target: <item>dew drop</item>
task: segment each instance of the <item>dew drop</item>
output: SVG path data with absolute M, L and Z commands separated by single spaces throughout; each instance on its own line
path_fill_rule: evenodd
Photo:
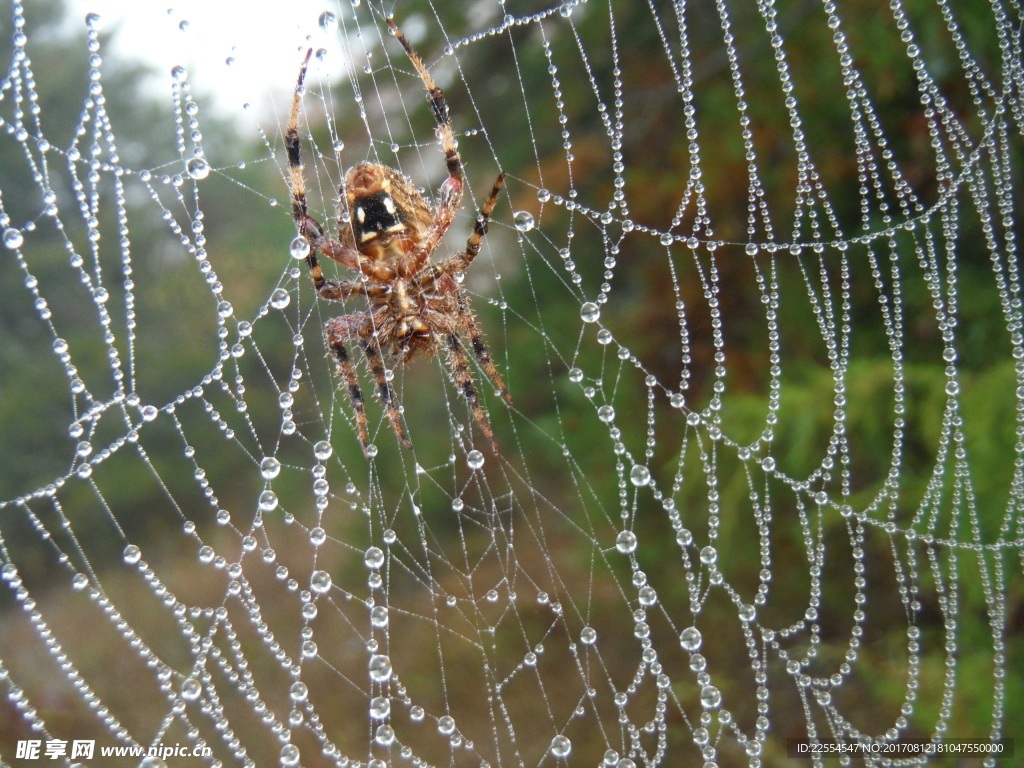
M 189 677 L 184 680 L 181 687 L 181 694 L 183 698 L 189 701 L 197 700 L 201 694 L 202 688 L 200 681 L 193 677 Z
M 333 450 L 331 443 L 325 440 L 323 440 L 316 443 L 313 448 L 315 457 L 320 461 L 325 461 L 331 457 Z
M 270 480 L 275 478 L 280 474 L 281 464 L 279 460 L 273 457 L 265 457 L 260 464 L 260 472 L 263 478 Z
M 450 735 L 455 732 L 456 724 L 454 718 L 448 715 L 443 715 L 438 720 L 437 728 L 440 733 L 444 735 Z
M 311 574 L 310 587 L 312 591 L 319 594 L 323 594 L 329 591 L 332 585 L 332 580 L 330 574 L 323 570 L 316 570 Z
M 369 672 L 371 680 L 378 683 L 388 681 L 392 675 L 392 665 L 390 659 L 387 655 L 375 654 L 371 656 L 369 663 Z
M 584 374 L 582 370 L 578 367 L 574 367 L 569 369 L 568 373 L 568 377 L 570 381 L 574 383 L 578 383 L 583 380 Z
M 371 699 L 369 710 L 370 717 L 375 720 L 385 720 L 389 717 L 391 709 L 390 700 L 382 695 Z
M 535 225 L 535 223 L 533 215 L 527 211 L 521 211 L 523 210 L 515 212 L 513 219 L 515 228 L 521 232 L 527 232 L 533 229 Z
M 204 158 L 198 157 L 194 157 L 187 162 L 186 167 L 187 174 L 192 178 L 198 180 L 204 179 L 209 176 L 211 169 L 209 165 Z
M 307 239 L 303 235 L 298 235 L 290 242 L 289 250 L 291 257 L 297 260 L 305 259 L 310 254 L 310 245 Z
M 600 309 L 597 304 L 590 302 L 586 302 L 581 306 L 580 315 L 582 320 L 587 323 L 594 323 L 600 318 Z
M 557 758 L 563 758 L 568 757 L 572 750 L 572 745 L 570 739 L 563 735 L 559 734 L 553 738 L 550 747 L 550 751 L 553 756 Z
M 290 768 L 299 765 L 300 757 L 299 749 L 294 744 L 286 744 L 281 749 L 279 758 L 280 764 L 286 768 Z
M 623 554 L 629 554 L 633 552 L 637 549 L 637 537 L 632 531 L 624 530 L 618 534 L 615 545 L 617 550 Z
M 467 465 L 474 470 L 479 470 L 484 464 L 485 459 L 483 454 L 479 450 L 473 449 L 467 455 Z
M 649 468 L 642 464 L 635 464 L 630 471 L 630 481 L 635 486 L 640 487 L 648 485 L 651 481 L 651 474 Z
M 337 139 L 333 144 L 333 149 L 335 153 L 340 153 L 344 150 L 345 146 L 345 142 L 341 139 Z
M 615 417 L 615 408 L 609 405 L 603 405 L 598 408 L 597 414 L 600 420 L 605 423 L 611 423 Z
M 370 612 L 370 619 L 371 623 L 374 627 L 381 628 L 386 627 L 389 622 L 389 612 L 387 607 L 379 605 L 373 607 Z
M 323 31 L 328 32 L 334 31 L 337 27 L 337 18 L 333 12 L 325 11 L 318 17 L 318 24 Z
M 258 504 L 261 511 L 268 512 L 272 511 L 278 507 L 279 500 L 276 494 L 270 490 L 265 490 L 260 494 Z
M 548 202 L 551 198 L 551 192 L 545 188 L 540 188 L 537 193 L 537 197 L 538 201 L 543 202 Z
M 22 233 L 18 230 L 13 228 L 6 228 L 3 232 L 2 239 L 6 248 L 13 250 L 18 248 L 23 244 L 24 240 Z
M 280 310 L 286 308 L 290 302 L 290 294 L 283 288 L 278 287 L 272 292 L 269 303 L 272 308 Z
M 422 722 L 425 716 L 425 710 L 420 705 L 415 705 L 410 709 L 409 714 L 410 718 L 415 722 Z
M 680 634 L 680 644 L 683 649 L 690 652 L 695 652 L 701 647 L 702 641 L 702 637 L 700 632 L 695 626 L 691 626 L 684 629 Z
M 706 709 L 717 709 L 721 703 L 721 695 L 718 689 L 710 684 L 702 688 L 700 694 L 700 699 L 702 706 Z
M 379 547 L 371 546 L 364 552 L 364 562 L 367 568 L 374 570 L 379 569 L 384 563 L 385 557 L 384 553 Z
M 707 545 L 700 550 L 700 558 L 701 562 L 707 565 L 712 565 L 716 563 L 717 559 L 717 551 L 715 547 L 710 545 Z
M 122 550 L 122 555 L 124 562 L 130 565 L 137 564 L 141 559 L 141 550 L 137 545 L 129 544 Z
M 581 630 L 580 639 L 583 644 L 590 646 L 595 644 L 597 639 L 597 633 L 592 627 L 586 626 Z

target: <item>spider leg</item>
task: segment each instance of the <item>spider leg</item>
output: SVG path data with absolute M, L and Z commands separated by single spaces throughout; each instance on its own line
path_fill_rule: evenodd
M 482 242 L 488 231 L 489 220 L 503 185 L 505 174 L 501 173 L 497 178 L 490 194 L 482 207 L 474 225 L 474 229 L 467 241 L 466 249 L 462 252 L 447 258 L 425 271 L 428 280 L 435 280 L 443 275 L 466 270 L 471 264 L 480 251 Z
M 401 421 L 401 417 L 392 387 L 387 379 L 384 365 L 378 348 L 370 341 L 364 341 L 363 346 L 370 370 L 377 384 L 379 393 L 386 413 L 390 421 L 392 428 L 402 444 L 406 448 L 412 448 L 412 444 L 406 435 Z
M 346 247 L 327 236 L 322 225 L 308 213 L 305 183 L 301 158 L 299 133 L 298 129 L 302 90 L 312 50 L 308 49 L 301 65 L 293 97 L 293 102 L 285 134 L 285 141 L 290 177 L 292 212 L 298 231 L 311 245 L 306 260 L 315 288 L 320 292 L 326 287 L 329 293 L 335 285 L 325 279 L 317 256 L 319 252 L 355 271 L 360 271 L 360 254 L 354 249 Z
M 475 418 L 485 435 L 491 442 L 493 451 L 497 454 L 498 446 L 486 415 L 480 403 L 470 368 L 468 359 L 457 334 L 453 333 L 447 337 L 449 356 L 449 363 L 452 369 L 457 385 L 464 395 Z
M 326 324 L 326 333 L 329 347 L 334 357 L 337 367 L 337 374 L 345 379 L 355 415 L 360 441 L 363 447 L 364 455 L 369 441 L 366 415 L 363 398 L 356 374 L 344 342 L 352 335 L 353 319 L 357 324 L 363 317 L 357 314 L 334 318 Z
M 462 198 L 463 190 L 463 168 L 450 118 L 450 114 L 443 90 L 437 85 L 420 58 L 392 19 L 387 19 L 388 27 L 402 45 L 427 90 L 429 102 L 437 125 L 436 132 L 444 154 L 449 175 L 439 190 L 439 202 L 431 232 L 424 250 L 429 254 L 441 239 L 453 220 Z
M 491 358 L 489 350 L 485 343 L 475 317 L 463 293 L 460 289 L 457 299 L 459 308 L 459 321 L 471 341 L 474 353 L 484 371 L 495 385 L 504 399 L 510 405 L 514 404 L 512 398 L 505 384 Z

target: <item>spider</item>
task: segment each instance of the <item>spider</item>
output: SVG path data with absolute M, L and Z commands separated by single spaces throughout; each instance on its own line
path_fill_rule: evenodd
M 385 367 L 386 360 L 397 368 L 417 356 L 445 353 L 455 381 L 484 434 L 497 451 L 492 430 L 478 396 L 462 336 L 467 337 L 478 362 L 508 404 L 513 401 L 492 360 L 460 279 L 478 254 L 505 177 L 500 174 L 480 212 L 463 251 L 435 263 L 430 260 L 457 213 L 463 194 L 463 167 L 457 148 L 446 100 L 423 63 L 392 20 L 386 20 L 422 80 L 436 123 L 436 136 L 445 155 L 448 177 L 439 188 L 436 209 L 400 171 L 378 163 L 364 162 L 347 169 L 340 192 L 339 239 L 335 239 L 308 213 L 298 130 L 302 88 L 311 52 L 307 52 L 300 68 L 285 139 L 290 173 L 292 212 L 299 233 L 310 244 L 306 260 L 315 289 L 324 300 L 345 302 L 356 296 L 366 297 L 368 308 L 330 319 L 325 326 L 326 345 L 336 365 L 336 373 L 347 385 L 364 454 L 370 457 L 367 421 L 362 394 L 348 346 L 361 347 L 391 427 L 404 447 L 411 448 Z M 356 272 L 358 278 L 331 282 L 324 278 L 318 253 Z

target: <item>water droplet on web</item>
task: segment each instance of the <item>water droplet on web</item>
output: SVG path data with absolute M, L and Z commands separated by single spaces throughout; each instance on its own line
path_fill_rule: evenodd
M 483 454 L 479 450 L 473 449 L 467 455 L 467 464 L 471 469 L 478 470 L 484 465 L 485 459 Z
M 265 490 L 260 495 L 258 503 L 261 511 L 270 512 L 277 508 L 279 501 L 277 495 L 273 491 Z
M 370 677 L 373 682 L 385 682 L 391 678 L 392 674 L 392 665 L 390 659 L 387 655 L 382 655 L 376 654 L 371 656 L 369 663 L 369 671 Z
M 85 20 L 86 25 L 91 29 L 96 29 L 99 25 L 101 21 L 101 17 L 99 13 L 91 12 L 86 15 Z
M 317 442 L 313 447 L 315 457 L 320 461 L 325 461 L 331 457 L 333 450 L 331 443 L 325 440 Z
M 330 574 L 323 570 L 316 570 L 311 574 L 310 587 L 313 592 L 320 594 L 326 593 L 331 589 L 332 581 Z
M 379 569 L 384 563 L 385 557 L 384 553 L 379 547 L 371 546 L 364 552 L 364 562 L 367 567 L 374 570 Z
M 269 303 L 271 307 L 281 310 L 287 307 L 290 302 L 290 294 L 283 288 L 277 288 L 272 292 Z
M 337 139 L 333 145 L 333 149 L 335 153 L 340 153 L 344 150 L 345 146 L 345 142 L 341 139 Z
M 328 32 L 334 31 L 337 27 L 337 18 L 333 12 L 325 11 L 318 17 L 318 24 L 323 31 Z
M 422 706 L 416 705 L 411 708 L 409 712 L 410 719 L 416 722 L 420 722 L 424 719 L 425 715 L 425 711 Z
M 604 405 L 599 407 L 597 413 L 600 420 L 606 423 L 611 423 L 615 417 L 615 408 L 609 405 Z
M 148 405 L 141 408 L 141 415 L 144 422 L 153 422 L 157 417 L 159 412 L 155 406 Z
M 597 304 L 590 302 L 586 302 L 581 305 L 580 314 L 582 320 L 587 323 L 594 323 L 600 318 L 600 309 Z
M 137 564 L 141 558 L 141 550 L 137 545 L 129 544 L 122 550 L 122 555 L 124 562 L 130 565 Z
M 574 367 L 569 369 L 568 373 L 568 377 L 570 381 L 574 383 L 578 383 L 582 381 L 584 374 L 582 370 L 578 367 Z
M 748 623 L 754 620 L 756 616 L 756 608 L 752 605 L 748 604 L 744 604 L 739 610 L 738 614 L 741 621 L 745 623 Z
M 286 744 L 281 749 L 279 758 L 280 764 L 286 768 L 292 768 L 299 765 L 300 757 L 299 749 L 294 744 Z
M 18 230 L 13 228 L 6 228 L 3 232 L 2 239 L 6 248 L 13 250 L 18 248 L 23 244 L 24 240 L 22 233 Z
M 540 188 L 537 193 L 537 197 L 538 201 L 543 202 L 548 202 L 551 198 L 551 192 L 545 188 Z
M 438 720 L 437 728 L 440 733 L 444 735 L 450 735 L 455 731 L 456 725 L 454 718 L 448 715 L 443 715 Z
M 186 167 L 186 171 L 191 178 L 198 180 L 204 179 L 209 176 L 211 169 L 209 165 L 204 158 L 198 157 L 194 157 L 187 162 Z
M 370 616 L 371 623 L 374 627 L 381 628 L 386 627 L 389 623 L 389 612 L 387 606 L 375 606 L 371 609 Z
M 635 551 L 638 543 L 636 535 L 632 531 L 624 530 L 618 534 L 615 545 L 617 550 L 623 554 L 629 554 Z
M 683 649 L 692 652 L 699 650 L 702 643 L 702 637 L 700 632 L 695 626 L 691 626 L 684 629 L 680 634 L 680 644 Z
M 315 547 L 318 547 L 324 544 L 327 538 L 326 531 L 321 527 L 317 526 L 310 530 L 309 536 L 311 544 Z
M 305 259 L 310 254 L 310 245 L 308 241 L 304 236 L 298 235 L 290 242 L 289 251 L 292 258 L 299 260 Z
M 597 633 L 592 627 L 586 626 L 581 630 L 580 641 L 585 645 L 594 645 L 597 639 Z
M 700 558 L 701 562 L 707 565 L 712 565 L 716 563 L 717 559 L 717 549 L 709 544 L 701 549 L 700 554 Z
M 563 758 L 568 757 L 572 750 L 572 745 L 570 739 L 563 735 L 559 734 L 553 738 L 550 747 L 550 751 L 553 756 L 557 758 Z
M 651 481 L 651 474 L 649 468 L 641 464 L 635 464 L 630 471 L 630 481 L 635 486 L 640 487 L 648 485 Z
M 281 464 L 279 460 L 273 457 L 264 457 L 260 464 L 260 472 L 263 478 L 270 480 L 275 478 L 280 474 Z
M 91 443 L 87 441 L 80 441 L 76 446 L 76 454 L 81 457 L 84 458 L 90 455 L 93 451 L 93 447 Z
M 181 697 L 189 701 L 193 701 L 198 699 L 202 691 L 202 686 L 199 680 L 193 677 L 189 677 L 183 681 L 181 688 Z
M 535 225 L 535 223 L 533 215 L 527 211 L 521 211 L 523 210 L 515 212 L 513 220 L 515 228 L 521 232 L 527 232 L 533 229 Z
M 390 701 L 387 697 L 379 696 L 371 699 L 369 710 L 370 717 L 375 720 L 385 720 L 389 717 L 391 709 Z
M 717 709 L 721 703 L 721 695 L 718 689 L 714 686 L 709 685 L 702 687 L 700 694 L 700 700 L 703 707 L 707 709 Z

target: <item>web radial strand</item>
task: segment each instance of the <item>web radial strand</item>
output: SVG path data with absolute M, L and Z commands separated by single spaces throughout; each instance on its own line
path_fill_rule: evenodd
M 871 765 L 882 755 L 912 758 L 920 741 L 971 750 L 993 766 L 1024 712 L 1013 678 L 1024 553 L 1024 313 L 1019 259 L 1024 70 L 1018 4 L 896 2 L 870 12 L 847 4 L 599 2 L 461 4 L 452 0 L 334 1 L 251 11 L 233 3 L 231 24 L 200 6 L 161 14 L 158 26 L 141 32 L 143 14 L 50 18 L 18 2 L 6 5 L 0 86 L 0 617 L 0 754 L 5 759 L 158 764 L 325 766 L 773 765 L 826 747 Z M 468 268 L 419 274 L 439 346 L 388 348 L 395 288 L 359 259 L 344 181 L 348 167 L 375 162 L 407 177 L 432 208 L 449 194 L 443 103 L 456 141 L 465 196 L 430 263 L 454 265 L 472 243 Z M 296 128 L 306 213 L 324 226 L 324 239 L 296 237 L 286 133 Z M 426 78 L 388 30 L 392 18 L 430 75 Z M 306 263 L 315 257 L 331 290 L 314 291 Z M 216 55 L 193 63 L 180 52 L 197 47 Z M 296 97 L 296 73 L 310 49 L 306 76 Z

